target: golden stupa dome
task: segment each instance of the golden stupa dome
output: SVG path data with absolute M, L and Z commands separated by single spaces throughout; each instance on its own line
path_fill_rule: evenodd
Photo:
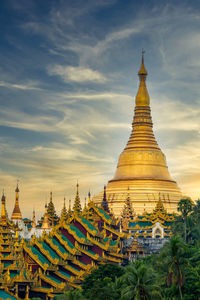
M 151 117 L 150 100 L 146 84 L 147 72 L 144 63 L 143 51 L 141 67 L 138 73 L 140 81 L 138 91 L 135 100 L 135 109 L 132 127 L 132 131 L 126 147 L 120 155 L 116 171 L 113 179 L 109 181 L 106 187 L 107 194 L 107 198 L 110 208 L 112 208 L 116 216 L 120 215 L 124 206 L 128 192 L 133 207 L 136 213 L 142 213 L 145 207 L 146 211 L 153 211 L 160 196 L 162 198 L 164 205 L 168 212 L 175 212 L 179 201 L 181 197 L 181 192 L 175 181 L 170 176 L 165 157 L 158 145 L 153 132 L 153 125 Z M 102 192 L 93 198 L 96 204 L 100 204 L 104 193 Z

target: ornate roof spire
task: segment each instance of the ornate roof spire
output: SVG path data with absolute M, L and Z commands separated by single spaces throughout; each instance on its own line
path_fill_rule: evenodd
M 33 215 L 32 224 L 32 228 L 35 228 L 36 226 L 36 221 L 35 214 L 35 210 L 33 210 Z
M 53 201 L 52 194 L 52 190 L 50 193 L 50 200 L 47 207 L 48 218 L 51 226 L 56 224 L 58 221 L 58 217 L 56 213 L 55 207 Z
M 64 196 L 64 201 L 63 208 L 61 212 L 61 221 L 66 221 L 67 219 L 67 211 L 65 203 L 65 198 Z
M 68 210 L 67 214 L 67 218 L 70 218 L 72 215 L 71 204 L 71 200 L 69 200 Z
M 48 216 L 47 208 L 47 204 L 45 204 L 45 212 L 44 217 L 41 228 L 44 229 L 50 229 L 50 226 Z
M 103 199 L 101 205 L 104 210 L 109 213 L 110 213 L 110 212 L 107 200 L 106 195 L 106 185 L 104 185 L 104 192 Z
M 142 51 L 142 60 L 140 70 L 139 69 L 138 75 L 140 79 L 140 83 L 138 91 L 136 97 L 136 106 L 149 106 L 150 102 L 150 100 L 147 88 L 146 87 L 146 82 L 145 84 L 147 74 L 148 74 L 145 67 L 144 62 L 144 51 Z
M 80 213 L 82 210 L 80 201 L 79 192 L 79 186 L 78 181 L 76 186 L 77 188 L 75 200 L 73 208 L 73 211 L 76 213 Z
M 13 220 L 22 220 L 22 217 L 21 212 L 19 206 L 19 192 L 18 181 L 17 184 L 15 191 L 16 194 L 15 205 L 11 218 Z
M 89 189 L 88 196 L 88 204 L 91 203 L 91 194 Z
M 5 203 L 6 199 L 4 194 L 4 190 L 3 192 L 1 200 L 2 201 L 1 214 L 1 224 L 4 225 L 5 224 L 6 226 L 6 218 L 7 220 L 6 215 L 6 210 Z
M 147 74 L 148 74 L 144 64 L 144 54 L 145 52 L 142 48 L 142 60 L 140 70 L 138 71 L 138 75 L 141 76 L 142 75 L 147 76 Z

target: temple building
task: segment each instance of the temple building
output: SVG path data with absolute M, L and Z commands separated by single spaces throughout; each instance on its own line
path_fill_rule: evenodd
M 163 200 L 166 208 L 169 213 L 176 212 L 178 202 L 181 198 L 181 192 L 176 182 L 171 177 L 169 173 L 165 157 L 158 145 L 153 132 L 153 125 L 151 117 L 150 100 L 146 84 L 147 72 L 144 63 L 144 51 L 142 54 L 142 61 L 140 69 L 138 73 L 140 81 L 139 87 L 135 101 L 135 111 L 132 126 L 132 131 L 130 137 L 126 146 L 119 158 L 116 172 L 112 180 L 109 181 L 106 187 L 107 199 L 109 204 L 109 208 L 113 211 L 115 216 L 119 217 L 121 214 L 128 195 L 132 204 L 135 213 L 139 214 L 143 213 L 144 205 L 147 212 L 152 212 L 160 196 Z M 103 197 L 103 192 L 94 197 L 93 199 L 97 205 L 101 204 Z

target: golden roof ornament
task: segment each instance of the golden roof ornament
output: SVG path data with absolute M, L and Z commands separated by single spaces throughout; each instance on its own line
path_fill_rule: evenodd
M 35 210 L 33 210 L 33 215 L 32 224 L 32 228 L 35 228 L 36 226 L 36 221 L 35 214 Z
M 5 225 L 7 224 L 6 219 L 7 219 L 6 216 L 6 209 L 5 205 L 6 199 L 4 194 L 4 190 L 2 196 L 1 200 L 2 204 L 1 211 L 1 225 Z
M 15 191 L 16 195 L 15 201 L 15 205 L 11 218 L 13 220 L 22 220 L 22 217 L 19 205 L 19 192 L 18 181 L 17 184 Z
M 79 190 L 79 186 L 78 181 L 76 187 L 77 187 L 75 201 L 74 200 L 73 212 L 76 213 L 81 213 L 82 210 L 80 201 Z
M 47 204 L 45 204 L 45 212 L 44 217 L 41 228 L 44 229 L 50 229 L 50 226 L 48 216 L 47 208 Z

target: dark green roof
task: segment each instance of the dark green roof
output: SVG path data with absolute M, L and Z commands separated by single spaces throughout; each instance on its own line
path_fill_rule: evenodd
M 138 222 L 130 222 L 129 224 L 129 228 L 133 227 L 131 228 L 133 228 L 137 226 L 138 225 L 140 227 L 145 227 L 152 226 L 152 223 L 150 222 L 144 221 L 146 222 L 140 221 Z
M 3 299 L 8 300 L 17 300 L 17 298 L 12 296 L 3 290 L 0 290 L 0 299 L 5 300 Z
M 72 276 L 70 275 L 64 271 L 62 270 L 57 271 L 58 275 L 59 273 L 69 278 Z
M 30 248 L 33 254 L 37 255 L 38 258 L 42 264 L 46 264 L 45 263 L 49 265 L 50 265 L 50 264 L 49 260 L 34 247 L 26 246 Z
M 64 241 L 67 242 L 68 246 L 72 249 L 74 248 L 74 246 L 70 240 L 69 242 L 69 240 L 64 234 L 60 234 L 59 232 L 59 234 Z
M 79 238 L 84 238 L 82 239 L 87 240 L 86 236 L 81 232 L 78 228 L 71 224 L 69 224 L 71 230 L 75 232 Z
M 68 250 L 67 252 L 66 250 L 58 241 L 56 238 L 52 238 L 52 243 L 59 248 L 60 251 L 64 254 L 65 253 L 69 254 Z
M 58 258 L 56 259 L 60 259 L 60 258 L 54 250 L 53 251 L 51 247 L 49 247 L 49 245 L 44 242 L 40 242 L 38 241 L 43 247 L 44 249 L 48 251 L 51 257 L 55 259 Z
M 81 218 L 82 222 L 86 225 L 87 225 L 90 230 L 94 231 L 95 230 L 97 234 L 98 232 L 98 231 L 87 219 Z
M 112 221 L 111 217 L 102 209 L 99 207 L 98 208 L 99 212 L 104 215 L 107 220 L 111 220 Z

